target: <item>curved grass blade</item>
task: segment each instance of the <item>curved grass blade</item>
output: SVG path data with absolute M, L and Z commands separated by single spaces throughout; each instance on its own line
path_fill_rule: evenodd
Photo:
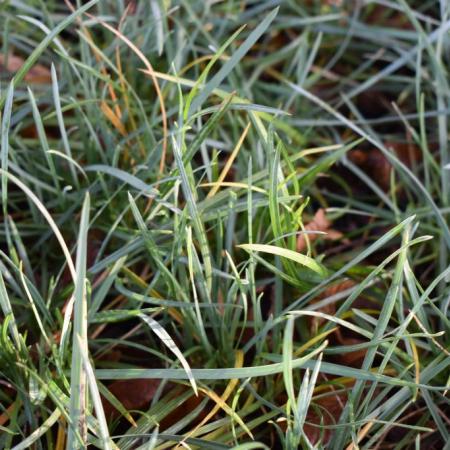
M 271 245 L 259 244 L 241 244 L 236 247 L 241 248 L 247 251 L 252 251 L 268 253 L 290 259 L 290 260 L 298 263 L 310 269 L 323 277 L 327 276 L 327 272 L 326 268 L 309 257 L 300 253 L 287 249 Z
M 57 422 L 61 415 L 61 411 L 57 407 L 52 413 L 44 422 L 40 427 L 31 433 L 28 437 L 18 444 L 11 448 L 11 450 L 25 450 L 31 448 L 35 442 L 37 442 L 39 438 L 49 431 L 52 426 Z
M 10 173 L 6 172 L 2 169 L 0 169 L 0 173 L 8 178 L 22 190 L 30 199 L 36 206 L 45 218 L 49 224 L 57 239 L 61 247 L 63 252 L 66 259 L 67 264 L 72 277 L 75 281 L 76 276 L 76 272 L 70 252 L 60 231 L 57 225 L 45 207 L 36 195 L 32 192 L 30 188 L 25 185 L 22 181 L 15 176 Z
M 164 328 L 154 319 L 143 314 L 141 314 L 140 317 L 151 329 L 161 340 L 175 355 L 178 359 L 183 367 L 189 380 L 196 395 L 198 395 L 198 391 L 196 382 L 191 369 L 188 363 L 182 353 L 177 346 L 173 340 Z
M 83 167 L 85 172 L 94 171 L 105 173 L 120 180 L 124 182 L 150 197 L 153 197 L 157 195 L 158 191 L 135 176 L 123 170 L 114 167 L 98 164 L 100 165 L 91 165 Z

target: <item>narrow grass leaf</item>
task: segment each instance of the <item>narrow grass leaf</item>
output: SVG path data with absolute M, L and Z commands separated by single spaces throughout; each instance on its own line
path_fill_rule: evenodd
M 31 448 L 35 442 L 37 442 L 40 438 L 42 436 L 50 430 L 53 425 L 57 422 L 61 415 L 61 411 L 59 409 L 55 409 L 49 417 L 35 430 L 28 437 L 18 444 L 11 448 L 11 450 L 25 450 Z
M 98 164 L 100 165 L 93 165 L 85 166 L 84 169 L 87 172 L 91 172 L 93 171 L 105 173 L 126 183 L 132 187 L 145 194 L 150 197 L 156 196 L 158 192 L 156 189 L 142 181 L 142 180 L 126 171 L 114 167 Z
M 278 13 L 278 7 L 266 16 L 264 20 L 253 30 L 242 44 L 224 65 L 204 87 L 198 96 L 192 101 L 192 110 L 197 110 L 204 102 L 215 88 L 217 88 L 239 62 L 268 28 Z
M 267 253 L 283 257 L 302 265 L 310 269 L 323 277 L 327 276 L 327 270 L 320 264 L 315 261 L 311 258 L 305 255 L 295 252 L 291 250 L 271 245 L 259 244 L 242 244 L 237 246 L 238 247 L 250 252 L 251 251 Z
M 30 55 L 14 76 L 13 80 L 14 86 L 17 86 L 24 78 L 27 73 L 35 63 L 40 56 L 51 43 L 54 39 L 57 36 L 66 28 L 80 16 L 95 5 L 100 0 L 91 0 L 63 20 L 38 44 Z M 0 96 L 0 108 L 3 107 L 5 100 L 5 96 Z
M 14 84 L 12 80 L 7 91 L 5 105 L 2 116 L 1 131 L 1 144 L 0 148 L 1 154 L 1 167 L 6 173 L 8 170 L 9 148 L 9 135 L 12 109 L 14 92 Z M 7 201 L 8 196 L 7 185 L 7 176 L 2 176 L 1 186 L 2 192 L 2 204 L 3 212 L 6 216 L 7 206 L 8 202 Z
M 87 353 L 86 352 L 86 346 L 79 335 L 76 336 L 80 350 L 84 369 L 85 370 L 96 414 L 99 425 L 99 429 L 101 434 L 100 437 L 102 444 L 104 450 L 112 450 L 111 440 L 101 398 L 93 370 Z
M 63 148 L 68 160 L 73 162 L 73 159 L 68 137 L 66 130 L 65 122 L 61 108 L 61 103 L 59 91 L 59 86 L 56 71 L 54 64 L 53 63 L 51 67 L 52 89 L 53 97 L 57 120 L 61 137 L 62 143 Z M 79 187 L 79 183 L 75 169 L 72 163 L 69 167 L 74 185 L 78 188 Z
M 85 439 L 86 431 L 86 373 L 83 367 L 83 361 L 82 356 L 84 351 L 86 355 L 88 351 L 87 332 L 87 310 L 86 287 L 86 266 L 90 200 L 89 194 L 86 194 L 82 209 L 78 236 L 75 278 L 74 303 L 74 308 L 72 350 L 72 362 L 70 378 L 70 406 L 69 411 L 73 426 L 69 427 L 67 441 L 67 450 L 80 449 L 84 446 L 78 439 L 74 427 L 78 428 L 82 439 Z
M 186 359 L 173 340 L 167 332 L 157 321 L 152 318 L 142 314 L 141 313 L 140 317 L 143 321 L 147 323 L 150 328 L 161 340 L 175 355 L 178 359 L 183 367 L 185 371 L 193 389 L 196 395 L 198 395 L 197 383 L 196 382 L 191 369 Z
M 75 274 L 76 274 L 75 267 L 73 263 L 71 255 L 66 243 L 57 225 L 51 216 L 48 211 L 39 199 L 22 181 L 15 176 L 0 169 L 1 174 L 7 177 L 23 191 L 29 197 L 39 210 L 48 222 L 58 241 L 66 258 L 66 261 L 70 272 L 73 279 L 77 278 Z

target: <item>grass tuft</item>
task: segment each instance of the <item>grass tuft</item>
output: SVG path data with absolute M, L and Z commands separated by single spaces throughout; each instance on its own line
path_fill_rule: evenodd
M 450 7 L 445 1 L 240 1 L 132 0 L 73 2 L 31 0 L 0 2 L 0 175 L 1 181 L 0 270 L 0 448 L 11 449 L 265 449 L 447 449 L 449 438 L 450 340 L 449 116 L 449 53 Z

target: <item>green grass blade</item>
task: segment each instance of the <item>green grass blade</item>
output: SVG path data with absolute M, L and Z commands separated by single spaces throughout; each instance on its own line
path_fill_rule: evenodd
M 36 62 L 41 55 L 51 43 L 56 36 L 57 36 L 80 16 L 94 6 L 100 0 L 91 0 L 60 22 L 36 47 L 15 75 L 13 79 L 14 87 L 21 83 L 27 73 Z M 2 108 L 5 102 L 5 96 L 0 96 L 0 108 Z
M 161 340 L 175 355 L 178 359 L 183 367 L 190 382 L 195 394 L 198 395 L 197 384 L 190 367 L 187 361 L 173 340 L 167 332 L 157 321 L 152 318 L 142 314 L 140 316 L 143 321 L 146 322 L 151 329 Z
M 323 277 L 327 276 L 327 270 L 322 265 L 318 263 L 313 259 L 307 256 L 297 252 L 287 249 L 271 245 L 259 244 L 241 244 L 236 247 L 241 248 L 247 251 L 252 251 L 268 253 L 286 258 L 308 268 Z
M 72 362 L 70 378 L 70 406 L 69 411 L 72 422 L 74 426 L 69 428 L 66 448 L 69 450 L 83 448 L 85 443 L 78 440 L 74 427 L 77 427 L 82 438 L 85 439 L 86 431 L 86 398 L 87 392 L 86 377 L 86 373 L 83 367 L 83 361 L 82 356 L 84 351 L 86 355 L 88 351 L 87 332 L 87 310 L 86 287 L 86 266 L 90 200 L 89 194 L 86 194 L 83 204 L 81 215 L 77 245 L 77 251 L 75 277 L 74 303 L 73 314 Z
M 101 399 L 94 372 L 86 352 L 86 346 L 79 335 L 76 336 L 81 354 L 83 365 L 86 375 L 96 414 L 97 419 L 99 423 L 100 435 L 101 442 L 104 450 L 112 450 L 111 440 L 105 415 Z
M 194 111 L 201 107 L 201 106 L 215 88 L 217 88 L 220 84 L 229 74 L 255 43 L 263 34 L 267 29 L 275 18 L 278 12 L 278 7 L 270 13 L 264 19 L 250 34 L 237 50 L 223 66 L 205 86 L 197 97 L 193 100 L 191 108 Z

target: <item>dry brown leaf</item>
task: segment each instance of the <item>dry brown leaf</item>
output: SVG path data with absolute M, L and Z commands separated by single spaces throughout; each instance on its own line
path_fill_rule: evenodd
M 27 83 L 41 84 L 51 83 L 51 77 L 50 70 L 46 67 L 40 64 L 36 64 L 28 71 L 24 78 Z M 24 63 L 24 59 L 22 57 L 11 55 L 10 53 L 6 59 L 5 55 L 0 53 L 0 69 L 4 70 L 11 73 L 15 73 L 22 67 Z
M 352 162 L 358 166 L 365 172 L 386 191 L 390 189 L 390 182 L 392 165 L 380 150 L 373 148 L 365 150 L 358 149 L 350 152 L 349 157 Z M 409 143 L 391 142 L 385 142 L 385 146 L 402 162 L 409 167 L 421 160 L 421 149 L 415 145 Z
M 343 353 L 339 355 L 339 364 L 350 367 L 360 368 L 366 354 L 367 349 L 360 349 L 349 352 Z M 335 333 L 336 342 L 343 346 L 349 346 L 362 344 L 368 341 L 348 336 L 346 330 L 344 330 L 339 333 Z
M 343 234 L 336 230 L 330 229 L 331 223 L 327 217 L 323 208 L 320 208 L 313 217 L 312 221 L 305 225 L 304 230 L 305 231 L 313 232 L 312 231 L 324 232 L 328 233 L 325 235 L 312 233 L 308 233 L 308 239 L 310 244 L 320 237 L 325 239 L 332 240 L 340 239 Z M 307 245 L 305 233 L 301 233 L 297 239 L 297 251 L 300 252 L 304 251 L 306 249 Z
M 368 24 L 378 24 L 382 22 L 384 26 L 389 27 L 406 30 L 413 30 L 414 26 L 413 25 L 406 14 L 402 12 L 397 12 L 396 10 L 387 8 L 383 5 L 374 5 L 369 15 L 366 17 L 365 22 Z
M 330 394 L 313 400 L 313 402 L 323 413 L 319 415 L 313 408 L 309 408 L 306 420 L 304 427 L 304 431 L 313 445 L 319 442 L 320 438 L 322 437 L 322 444 L 324 445 L 328 444 L 332 435 L 332 430 L 328 429 L 324 430 L 321 424 L 321 419 L 323 419 L 325 425 L 331 426 L 336 424 L 338 422 L 344 406 L 346 402 L 344 395 L 331 392 Z M 323 438 L 320 434 L 324 431 Z
M 5 426 L 5 425 L 10 419 L 13 414 L 15 408 L 17 408 L 17 406 L 16 402 L 14 402 L 8 406 L 0 416 L 0 426 Z
M 146 406 L 152 399 L 160 383 L 160 380 L 144 379 L 135 379 L 133 380 L 121 380 L 113 382 L 108 386 L 108 390 L 118 399 L 127 410 L 138 410 Z M 103 405 L 106 418 L 109 419 L 117 417 L 120 413 L 116 409 L 109 401 L 103 398 Z
M 328 426 L 332 426 L 338 423 L 339 418 L 347 401 L 344 394 L 331 391 L 324 395 L 316 396 L 312 401 L 314 407 L 310 406 L 308 410 L 303 430 L 310 442 L 314 445 L 321 441 L 322 445 L 328 445 L 332 437 L 333 429 L 323 427 L 323 425 Z M 285 432 L 287 428 L 287 423 L 285 418 L 277 419 L 277 425 Z
M 160 423 L 160 429 L 164 430 L 172 426 L 180 421 L 186 417 L 193 410 L 200 405 L 204 398 L 204 394 L 200 392 L 198 396 L 194 395 L 190 397 L 176 408 L 169 413 Z M 197 415 L 189 425 L 192 426 L 195 424 L 200 423 L 205 417 L 210 408 L 206 407 Z M 180 394 L 184 391 L 180 390 Z

